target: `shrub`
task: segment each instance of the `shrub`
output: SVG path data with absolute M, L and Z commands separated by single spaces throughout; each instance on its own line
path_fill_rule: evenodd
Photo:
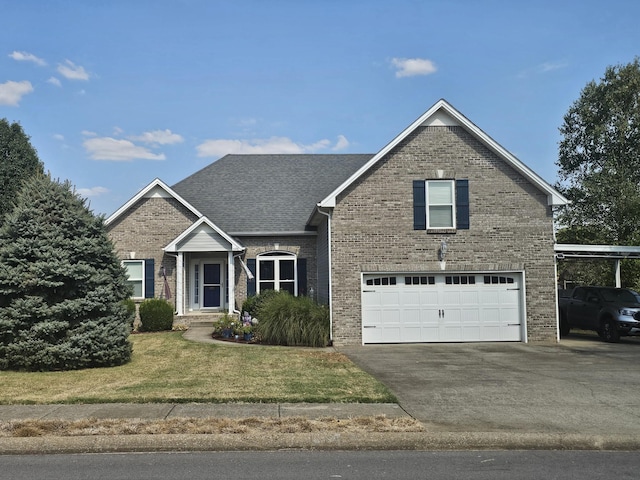
M 308 297 L 295 297 L 286 292 L 281 291 L 271 295 L 261 303 L 257 313 L 258 323 L 254 328 L 262 342 L 271 344 L 295 346 L 324 347 L 329 344 L 330 321 L 328 308 L 318 304 Z
M 139 311 L 142 332 L 143 331 L 156 331 L 171 330 L 173 322 L 174 309 L 173 305 L 164 299 L 154 298 L 145 300 L 140 304 Z
M 261 306 L 267 301 L 274 296 L 279 294 L 279 292 L 274 290 L 266 290 L 256 295 L 254 295 L 247 297 L 242 306 L 242 313 L 247 312 L 252 318 L 258 316 L 258 312 Z
M 219 334 L 225 331 L 233 332 L 240 323 L 237 317 L 228 313 L 224 313 L 221 317 L 214 321 L 213 326 L 214 333 L 218 333 Z

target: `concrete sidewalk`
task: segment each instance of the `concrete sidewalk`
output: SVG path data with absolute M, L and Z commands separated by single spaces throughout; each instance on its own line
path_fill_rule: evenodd
M 235 419 L 257 417 L 283 418 L 288 417 L 302 417 L 313 419 L 332 417 L 343 419 L 365 416 L 384 415 L 388 418 L 410 417 L 398 404 L 370 404 L 334 403 L 326 404 L 292 403 L 271 404 L 263 403 L 233 403 L 213 404 L 193 403 L 179 404 L 169 403 L 131 404 L 115 403 L 113 404 L 79 404 L 23 405 L 0 405 L 0 421 L 4 422 L 29 419 L 44 420 L 57 420 L 72 421 L 91 418 L 98 419 L 125 419 L 162 420 L 180 418 L 228 418 Z

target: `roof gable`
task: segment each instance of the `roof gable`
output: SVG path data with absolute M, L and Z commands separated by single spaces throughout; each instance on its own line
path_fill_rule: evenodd
M 212 222 L 205 217 L 201 217 L 168 245 L 163 249 L 167 252 L 178 252 L 184 249 L 186 251 L 243 251 L 244 247 Z
M 365 164 L 320 202 L 317 207 L 335 207 L 337 196 L 355 182 L 374 165 L 383 158 L 404 139 L 420 126 L 461 126 L 480 141 L 543 192 L 547 195 L 547 205 L 564 205 L 570 202 L 563 195 L 552 187 L 537 174 L 500 145 L 442 98 L 441 99 L 390 142 Z
M 173 198 L 198 217 L 202 217 L 202 214 L 194 207 L 158 178 L 155 178 L 152 182 L 142 189 L 120 208 L 105 220 L 105 224 L 108 226 L 115 221 L 140 200 L 144 198 Z

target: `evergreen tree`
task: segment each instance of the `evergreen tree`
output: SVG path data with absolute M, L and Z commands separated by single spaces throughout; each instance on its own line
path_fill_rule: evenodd
M 39 370 L 63 370 L 120 365 L 130 360 L 131 346 L 128 339 L 131 329 L 130 317 L 122 301 L 131 295 L 123 268 L 115 255 L 113 245 L 107 235 L 103 218 L 94 216 L 88 208 L 85 200 L 75 193 L 69 182 L 62 183 L 51 179 L 50 175 L 39 174 L 26 181 L 17 198 L 15 207 L 0 228 L 0 369 Z
M 38 173 L 43 173 L 43 166 L 38 157 L 36 151 L 30 143 L 29 138 L 18 123 L 10 123 L 5 119 L 0 119 L 0 221 L 13 207 L 14 200 L 24 180 Z

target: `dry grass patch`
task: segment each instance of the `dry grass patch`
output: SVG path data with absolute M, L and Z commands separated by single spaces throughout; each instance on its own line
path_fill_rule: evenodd
M 344 355 L 331 351 L 303 348 L 249 346 L 243 347 L 198 343 L 185 340 L 178 331 L 132 335 L 133 354 L 131 363 L 116 367 L 63 372 L 0 372 L 1 404 L 87 403 L 214 402 L 354 402 L 375 403 L 396 402 L 395 398 L 385 386 L 358 368 Z
M 420 432 L 425 430 L 420 422 L 410 418 L 388 418 L 383 415 L 371 417 L 358 417 L 347 419 L 340 419 L 329 417 L 313 420 L 301 417 L 269 418 L 261 418 L 255 417 L 243 419 L 216 418 L 198 419 L 190 418 L 162 420 L 102 420 L 90 419 L 74 421 L 54 421 L 32 420 L 0 422 L 0 437 L 80 436 L 107 435 L 133 435 L 182 434 L 233 434 L 254 435 L 264 433 L 310 433 L 325 432 L 356 433 L 379 432 Z

